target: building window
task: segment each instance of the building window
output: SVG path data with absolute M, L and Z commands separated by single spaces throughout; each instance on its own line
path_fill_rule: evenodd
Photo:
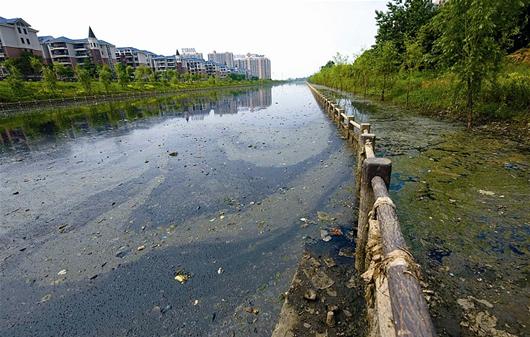
M 23 38 L 20 38 L 22 44 L 24 44 L 25 43 Z
M 29 45 L 30 44 L 30 40 L 28 39 L 26 39 L 27 44 Z
M 21 29 L 19 28 L 21 27 L 17 27 L 17 29 L 20 35 L 22 33 Z
M 24 34 L 27 34 L 27 31 L 24 27 L 23 32 L 24 30 Z

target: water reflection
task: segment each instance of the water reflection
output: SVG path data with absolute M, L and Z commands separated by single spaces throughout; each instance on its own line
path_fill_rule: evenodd
M 262 87 L 258 88 L 220 91 L 197 94 L 198 93 L 167 97 L 138 99 L 118 102 L 107 102 L 94 105 L 52 109 L 29 114 L 25 114 L 0 120 L 0 153 L 17 152 L 30 152 L 35 145 L 50 142 L 57 142 L 115 129 L 126 130 L 130 129 L 132 123 L 147 123 L 152 120 L 159 121 L 159 117 L 184 118 L 187 122 L 203 120 L 207 118 L 218 118 L 228 114 L 232 115 L 246 111 L 255 112 L 266 108 L 272 104 L 272 92 L 271 87 Z

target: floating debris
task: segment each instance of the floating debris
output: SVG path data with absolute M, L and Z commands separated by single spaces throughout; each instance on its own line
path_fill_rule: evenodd
M 138 247 L 137 250 L 137 251 L 141 251 L 145 249 L 145 245 L 142 245 Z
M 180 283 L 183 284 L 187 282 L 190 278 L 191 276 L 187 273 L 185 273 L 181 271 L 177 271 L 175 276 L 174 279 Z
M 321 239 L 326 242 L 330 241 L 331 240 L 331 236 L 329 234 L 327 230 L 320 230 Z
M 223 273 L 224 271 L 222 267 L 220 267 L 217 272 L 219 275 Z
M 495 195 L 495 192 L 490 191 L 486 190 L 483 190 L 479 189 L 478 192 L 483 195 L 491 196 Z
M 178 155 L 178 152 L 172 152 L 168 154 L 170 155 L 168 156 L 173 156 L 174 157 Z
M 343 234 L 342 230 L 338 227 L 335 227 L 331 228 L 329 232 L 331 234 L 329 235 L 336 236 L 342 236 Z
M 66 269 L 64 269 L 60 270 L 57 274 L 58 275 L 66 275 L 67 272 Z
M 245 307 L 244 310 L 245 312 L 250 313 L 256 315 L 259 313 L 259 309 L 255 307 Z

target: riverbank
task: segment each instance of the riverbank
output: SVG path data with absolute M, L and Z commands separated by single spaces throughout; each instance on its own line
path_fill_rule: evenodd
M 393 160 L 391 196 L 396 204 L 404 235 L 413 254 L 424 270 L 428 292 L 426 297 L 439 336 L 524 336 L 530 322 L 526 313 L 528 299 L 528 232 L 530 228 L 530 214 L 524 202 L 530 194 L 530 152 L 527 145 L 506 136 L 502 125 L 484 126 L 466 130 L 462 124 L 428 118 L 387 103 L 376 102 L 328 90 L 328 95 L 333 95 L 348 112 L 360 120 L 370 122 L 377 136 L 376 152 Z
M 467 114 L 465 98 L 463 94 L 463 87 L 455 73 L 449 72 L 423 70 L 411 72 L 402 71 L 388 76 L 383 91 L 382 80 L 376 74 L 369 76 L 365 74 L 366 79 L 359 75 L 354 76 L 346 72 L 352 65 L 345 64 L 324 68 L 309 79 L 313 83 L 323 85 L 374 101 L 389 103 L 425 116 L 439 118 L 451 121 L 467 121 Z M 501 71 L 493 81 L 484 83 L 474 103 L 473 126 L 488 125 L 494 123 L 508 124 L 518 130 L 528 129 L 530 125 L 530 64 L 509 59 L 506 61 Z
M 170 82 L 131 82 L 124 86 L 120 85 L 115 82 L 110 83 L 107 88 L 101 82 L 93 80 L 90 84 L 91 89 L 88 92 L 85 87 L 79 82 L 73 82 L 57 81 L 55 90 L 50 90 L 44 82 L 22 82 L 21 88 L 17 89 L 17 94 L 15 95 L 7 80 L 0 81 L 0 106 L 6 103 L 46 102 L 53 100 L 83 100 L 88 97 L 104 97 L 114 95 L 141 94 L 192 90 L 209 88 L 210 89 L 226 87 L 281 83 L 280 81 L 266 80 L 243 80 L 237 81 L 228 79 L 224 80 L 214 80 L 172 83 Z
M 113 93 L 109 94 L 89 95 L 57 98 L 5 103 L 0 103 L 0 115 L 9 115 L 24 112 L 30 112 L 36 108 L 44 108 L 65 106 L 72 105 L 83 105 L 107 101 L 113 101 L 125 99 L 143 98 L 147 97 L 172 95 L 191 94 L 195 92 L 221 90 L 253 88 L 266 85 L 271 85 L 282 82 L 276 81 L 244 81 L 243 83 L 239 82 L 231 82 L 230 85 L 227 84 L 219 86 L 206 86 L 188 87 L 160 90 L 136 91 Z

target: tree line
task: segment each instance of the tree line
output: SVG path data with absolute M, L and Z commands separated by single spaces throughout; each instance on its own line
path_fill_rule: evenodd
M 26 97 L 30 82 L 40 81 L 44 90 L 52 97 L 60 94 L 59 82 L 78 82 L 85 94 L 93 94 L 94 84 L 99 83 L 107 94 L 111 92 L 113 83 L 118 84 L 123 90 L 134 85 L 139 89 L 144 88 L 149 85 L 155 85 L 165 87 L 176 86 L 180 84 L 191 83 L 198 81 L 203 81 L 207 84 L 214 85 L 222 80 L 217 76 L 208 76 L 178 72 L 172 68 L 165 71 L 156 71 L 145 65 L 141 65 L 135 68 L 118 63 L 112 68 L 105 64 L 97 65 L 89 61 L 77 65 L 73 67 L 67 66 L 60 63 L 44 64 L 41 58 L 27 52 L 18 57 L 7 59 L 2 65 L 7 71 L 7 75 L 4 80 L 11 91 L 12 97 Z M 245 75 L 237 74 L 229 74 L 226 80 L 231 81 L 242 81 L 246 79 Z
M 483 117 L 483 111 L 493 111 L 493 115 L 502 115 L 502 112 L 517 110 L 527 113 L 530 105 L 530 67 L 513 63 L 505 56 L 522 49 L 527 54 L 530 41 L 530 0 L 447 0 L 441 5 L 433 4 L 431 0 L 391 0 L 387 5 L 387 11 L 376 11 L 375 17 L 378 28 L 375 45 L 355 56 L 353 62 L 348 62 L 348 58 L 338 54 L 309 79 L 314 82 L 364 95 L 378 95 L 383 102 L 391 90 L 407 107 L 412 103 L 420 106 L 425 102 L 431 103 L 440 97 L 427 97 L 427 94 L 438 95 L 451 89 L 451 105 L 459 111 L 465 111 L 467 126 L 471 127 L 476 117 Z M 439 86 L 436 91 L 428 86 Z

